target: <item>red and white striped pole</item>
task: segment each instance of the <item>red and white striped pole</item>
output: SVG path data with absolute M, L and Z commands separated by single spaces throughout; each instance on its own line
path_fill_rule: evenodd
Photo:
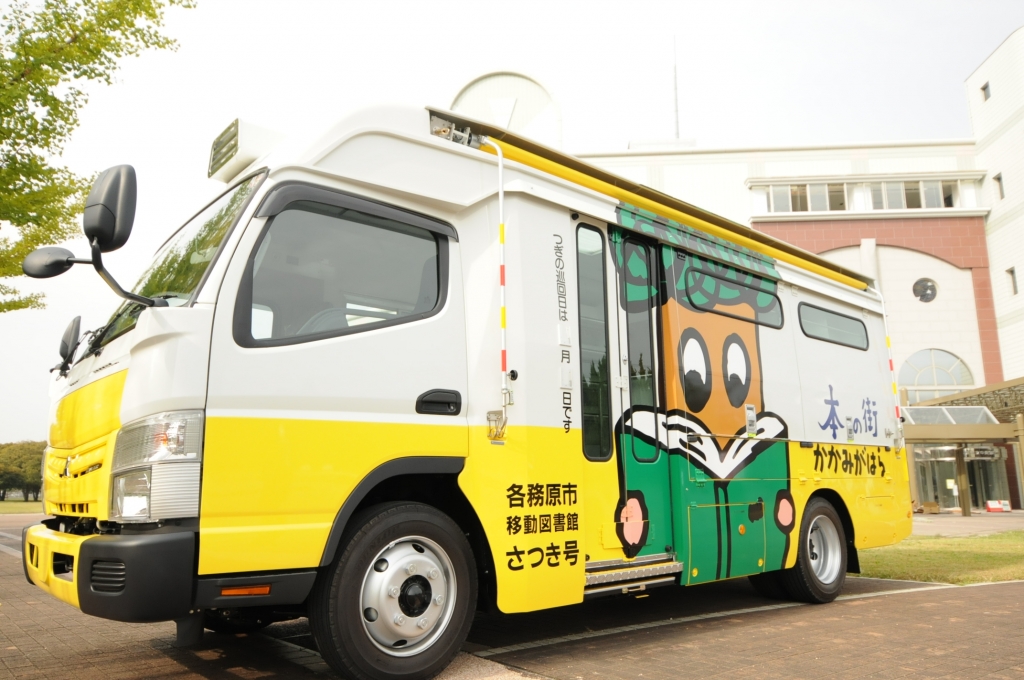
M 486 137 L 481 137 L 480 142 L 492 148 L 498 158 L 497 173 L 498 184 L 499 258 L 500 321 L 500 340 L 501 352 L 500 361 L 502 378 L 501 382 L 502 388 L 502 432 L 507 421 L 507 406 L 512 403 L 511 392 L 509 385 L 507 362 L 506 323 L 506 278 L 505 245 L 504 194 L 503 169 L 504 158 L 501 147 Z

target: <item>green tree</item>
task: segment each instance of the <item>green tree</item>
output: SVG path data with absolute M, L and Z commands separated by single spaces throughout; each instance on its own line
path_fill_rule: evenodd
M 22 481 L 20 472 L 13 466 L 0 461 L 0 501 L 5 501 L 9 490 L 20 488 Z
M 42 456 L 46 446 L 45 442 L 24 441 L 0 446 L 0 488 L 4 485 L 6 471 L 7 476 L 6 480 L 8 487 L 0 489 L 2 496 L 0 500 L 6 500 L 6 491 L 11 488 L 20 490 L 24 501 L 33 500 L 38 500 L 42 482 L 41 471 Z
M 193 0 L 43 0 L 39 2 L 16 0 L 0 18 L 0 226 L 12 236 L 0 236 L 0 281 L 21 275 L 21 263 L 26 255 L 39 246 L 63 242 L 77 232 L 76 216 L 81 212 L 90 181 L 52 163 L 79 124 L 78 113 L 88 100 L 83 88 L 88 81 L 110 84 L 122 57 L 139 55 L 146 48 L 173 49 L 176 43 L 159 32 L 167 6 L 193 6 Z M 41 294 L 23 294 L 13 285 L 0 282 L 0 312 L 44 306 Z

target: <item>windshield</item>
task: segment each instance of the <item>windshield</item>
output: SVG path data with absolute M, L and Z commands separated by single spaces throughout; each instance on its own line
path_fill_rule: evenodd
M 166 299 L 170 307 L 186 305 L 200 285 L 222 242 L 246 206 L 265 175 L 261 174 L 245 180 L 221 196 L 183 226 L 158 250 L 153 262 L 133 288 L 132 292 L 146 297 Z M 98 335 L 95 346 L 101 346 L 134 327 L 138 317 L 144 307 L 138 303 L 126 302 L 115 313 L 108 324 Z

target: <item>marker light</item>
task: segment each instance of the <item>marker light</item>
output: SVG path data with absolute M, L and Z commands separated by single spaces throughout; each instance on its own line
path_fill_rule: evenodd
M 260 596 L 269 595 L 271 590 L 271 585 L 258 585 L 256 586 L 247 586 L 225 587 L 221 588 L 221 596 Z
M 114 469 L 118 470 L 141 464 L 162 461 L 200 461 L 202 456 L 203 424 L 203 411 L 181 411 L 162 413 L 126 425 L 118 435 L 113 461 Z

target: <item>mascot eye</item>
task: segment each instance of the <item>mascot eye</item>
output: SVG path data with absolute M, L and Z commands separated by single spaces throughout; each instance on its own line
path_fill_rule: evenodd
M 706 405 L 710 397 L 712 389 L 712 379 L 711 364 L 707 347 L 705 341 L 696 329 L 690 328 L 683 332 L 678 347 L 680 379 L 683 385 L 685 401 L 688 409 L 692 412 L 700 412 Z
M 750 388 L 751 368 L 748 352 L 740 336 L 732 333 L 725 341 L 723 351 L 723 372 L 727 396 L 731 405 L 736 408 L 741 407 L 746 399 Z

